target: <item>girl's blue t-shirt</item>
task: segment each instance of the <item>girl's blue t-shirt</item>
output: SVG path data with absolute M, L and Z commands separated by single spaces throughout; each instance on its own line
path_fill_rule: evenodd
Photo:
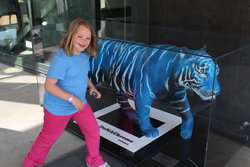
M 55 55 L 52 60 L 50 66 L 47 76 L 49 78 L 58 79 L 56 85 L 63 90 L 82 100 L 86 105 L 87 101 L 85 96 L 88 83 L 88 73 L 90 68 L 89 61 L 89 55 L 84 52 L 78 55 L 67 56 L 63 49 L 60 49 Z M 45 90 L 44 99 L 44 106 L 51 114 L 59 116 L 64 116 L 73 114 L 77 112 L 74 106 L 70 103 L 64 100 L 54 96 Z

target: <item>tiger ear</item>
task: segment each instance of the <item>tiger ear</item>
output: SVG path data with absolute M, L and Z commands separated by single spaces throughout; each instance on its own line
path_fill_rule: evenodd
M 207 45 L 205 45 L 199 50 L 204 51 L 206 52 L 207 48 Z

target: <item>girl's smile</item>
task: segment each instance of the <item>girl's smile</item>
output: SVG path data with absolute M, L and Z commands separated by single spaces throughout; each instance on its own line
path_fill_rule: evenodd
M 78 55 L 82 53 L 89 45 L 91 40 L 91 31 L 87 28 L 83 26 L 79 26 L 75 35 L 73 38 L 73 53 Z

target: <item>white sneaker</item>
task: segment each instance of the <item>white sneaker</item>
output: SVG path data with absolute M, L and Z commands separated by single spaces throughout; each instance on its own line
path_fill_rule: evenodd
M 103 165 L 97 166 L 95 167 L 110 167 L 110 166 L 106 161 Z M 93 167 L 95 166 L 91 166 L 87 165 L 89 167 Z

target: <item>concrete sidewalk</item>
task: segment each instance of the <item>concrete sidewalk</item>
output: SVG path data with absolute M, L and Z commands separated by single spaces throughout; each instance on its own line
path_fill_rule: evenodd
M 36 76 L 26 72 L 19 68 L 10 67 L 10 66 L 0 63 L 0 151 L 0 166 L 5 167 L 20 167 L 24 158 L 29 150 L 33 142 L 37 136 L 41 129 L 43 120 L 43 108 L 39 104 L 39 99 L 37 81 Z M 80 148 L 85 148 L 84 146 L 85 144 L 83 140 L 67 131 L 65 131 L 60 138 L 51 150 L 46 160 L 45 164 L 47 164 L 59 159 L 60 159 L 66 155 L 71 153 Z

